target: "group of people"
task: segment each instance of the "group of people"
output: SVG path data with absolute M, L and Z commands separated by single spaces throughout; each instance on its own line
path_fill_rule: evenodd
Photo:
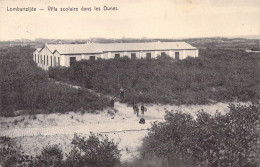
M 143 102 L 140 108 L 141 112 L 142 115 L 141 118 L 139 122 L 140 124 L 144 124 L 145 122 L 145 120 L 142 116 L 144 116 L 144 112 L 148 111 L 146 110 L 148 109 L 144 106 Z M 137 116 L 138 118 L 139 114 L 139 110 L 138 106 L 136 102 L 133 103 L 133 108 L 134 114 L 138 115 Z M 119 95 L 120 99 L 123 99 L 125 95 L 124 94 L 124 90 L 121 86 L 120 92 L 119 90 Z M 116 96 L 112 98 L 110 102 L 110 105 L 113 109 L 114 107 L 116 97 L 117 98 Z
M 134 114 L 136 114 L 138 118 L 139 114 L 139 109 L 136 103 L 133 104 L 133 108 Z M 142 104 L 140 108 L 141 110 L 142 115 L 144 115 L 144 112 L 148 111 L 147 110 L 147 108 Z

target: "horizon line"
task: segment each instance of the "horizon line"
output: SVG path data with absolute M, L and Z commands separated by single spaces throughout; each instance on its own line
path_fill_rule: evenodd
M 116 40 L 125 39 L 129 39 L 150 40 L 157 39 L 172 40 L 176 40 L 191 39 L 216 38 L 226 38 L 230 39 L 234 38 L 251 39 L 260 39 L 260 34 L 258 35 L 240 35 L 222 36 L 215 36 L 197 37 L 178 37 L 174 38 L 156 37 L 157 38 L 149 37 L 121 37 L 117 38 L 105 37 L 98 37 L 80 38 L 50 38 L 38 37 L 33 39 L 27 38 L 19 38 L 15 39 L 3 40 L 0 39 L 0 42 L 9 42 L 19 40 L 19 41 L 23 40 L 27 40 L 34 41 L 41 39 L 46 40 L 84 40 L 101 39 L 107 39 Z M 249 37 L 257 37 L 255 38 L 247 38 Z

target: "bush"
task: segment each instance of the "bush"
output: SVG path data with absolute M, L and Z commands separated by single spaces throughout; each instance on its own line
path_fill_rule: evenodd
M 58 112 L 64 113 L 65 112 L 72 111 L 85 110 L 89 112 L 92 112 L 96 110 L 101 110 L 109 105 L 109 101 L 107 98 L 93 94 L 84 89 L 78 90 L 68 86 L 64 85 L 58 84 L 48 78 L 48 74 L 43 70 L 37 67 L 35 63 L 32 60 L 32 55 L 33 50 L 25 47 L 20 47 L 15 50 L 15 48 L 9 48 L 8 54 L 2 55 L 0 62 L 0 116 L 15 116 L 15 111 L 19 110 L 23 110 L 30 114 L 42 113 L 43 112 L 47 113 Z M 1 55 L 1 49 L 0 52 Z
M 230 101 L 238 100 L 243 101 L 259 100 L 260 96 L 260 83 L 258 75 L 260 56 L 252 53 L 248 53 L 237 50 L 215 49 L 200 50 L 200 58 L 188 58 L 183 60 L 177 61 L 169 57 L 159 57 L 150 61 L 143 59 L 130 60 L 125 58 L 105 60 L 101 59 L 94 62 L 86 60 L 74 63 L 71 67 L 65 68 L 52 68 L 49 72 L 49 76 L 54 79 L 86 87 L 101 93 L 118 96 L 122 86 L 125 91 L 125 95 L 122 101 L 130 103 L 136 101 L 146 103 L 154 103 L 195 104 L 206 104 L 211 102 Z
M 27 166 L 37 167 L 41 166 L 46 167 L 62 167 L 60 166 L 77 167 L 89 166 L 98 167 L 112 167 L 120 165 L 120 151 L 118 148 L 118 143 L 114 143 L 114 140 L 109 140 L 107 136 L 99 135 L 95 135 L 92 132 L 87 140 L 85 137 L 80 137 L 75 134 L 72 143 L 74 146 L 64 161 L 62 149 L 57 145 L 47 145 L 41 150 L 41 154 L 35 157 L 24 155 L 20 148 L 15 147 L 15 144 L 8 138 L 0 138 L 0 142 L 2 139 L 8 145 L 0 149 L 0 166 L 6 167 Z
M 151 128 L 148 135 L 145 139 L 141 151 L 144 159 L 154 153 L 159 159 L 163 157 L 166 158 L 167 162 L 171 164 L 173 157 L 177 157 L 178 161 L 185 162 L 184 165 L 193 166 L 246 166 L 257 167 L 257 157 L 259 154 L 259 141 L 260 133 L 259 135 L 260 108 L 260 104 L 255 104 L 247 106 L 230 105 L 230 111 L 225 116 L 218 113 L 214 116 L 212 116 L 201 110 L 197 115 L 197 119 L 193 119 L 190 115 L 179 112 L 175 113 L 169 112 L 166 113 L 165 118 L 166 122 L 160 123 L 154 123 Z
M 59 147 L 58 145 L 49 145 L 47 146 L 46 146 L 42 149 L 41 154 L 38 158 L 39 159 L 38 163 L 40 163 L 37 165 L 46 166 L 51 166 L 56 167 L 63 166 L 63 155 L 62 151 Z M 33 166 L 37 166 L 36 164 Z
M 139 159 L 135 159 L 134 161 L 130 162 L 126 162 L 123 164 L 121 165 L 124 167 L 190 167 L 189 163 L 192 163 L 188 160 L 190 159 L 182 158 L 182 160 L 180 156 L 172 155 L 170 155 L 166 157 L 159 157 L 153 154 L 148 154 L 144 157 Z
M 78 135 L 74 135 L 74 140 L 73 138 L 72 144 L 74 144 L 74 147 L 67 157 L 66 164 L 67 166 L 76 167 L 87 166 L 108 167 L 112 167 L 119 164 L 120 162 L 120 152 L 118 149 L 118 143 L 113 143 L 115 142 L 109 140 L 107 136 L 97 135 L 91 133 L 88 139 L 85 139 L 85 137 L 79 137 Z
M 15 167 L 22 163 L 23 159 L 23 155 L 21 149 L 14 146 L 14 143 L 10 140 L 11 139 L 6 137 L 2 137 L 0 138 L 1 144 L 4 144 L 4 146 L 0 148 L 0 166 L 7 167 Z

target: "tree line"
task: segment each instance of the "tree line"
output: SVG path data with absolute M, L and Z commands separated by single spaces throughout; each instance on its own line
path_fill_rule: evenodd
M 260 94 L 260 78 L 259 74 L 260 68 L 259 66 L 260 58 L 259 54 L 250 53 L 240 50 L 204 49 L 199 52 L 200 58 L 189 58 L 177 61 L 171 58 L 166 56 L 155 59 L 149 60 L 142 59 L 132 60 L 126 57 L 118 59 L 111 59 L 107 60 L 99 59 L 95 61 L 84 60 L 79 62 L 76 62 L 70 67 L 51 68 L 48 75 L 56 80 L 67 82 L 89 88 L 101 93 L 117 96 L 122 87 L 125 92 L 125 96 L 121 101 L 130 103 L 135 101 L 147 103 L 194 104 L 206 104 L 212 102 L 239 101 L 255 101 L 259 100 Z
M 62 113 L 70 111 L 79 111 L 93 112 L 96 110 L 102 110 L 103 108 L 108 106 L 109 102 L 107 98 L 93 94 L 84 89 L 79 90 L 63 85 L 59 85 L 49 79 L 48 74 L 43 70 L 37 67 L 32 58 L 32 49 L 28 47 L 12 47 L 0 51 L 1 56 L 0 63 L 0 116 L 14 116 L 16 111 L 22 111 L 30 114 L 60 112 Z

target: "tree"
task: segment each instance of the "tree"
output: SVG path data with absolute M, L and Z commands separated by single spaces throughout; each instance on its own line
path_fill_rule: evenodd
M 41 166 L 56 167 L 63 166 L 62 159 L 63 161 L 63 155 L 62 151 L 59 147 L 58 145 L 49 145 L 47 146 L 46 146 L 42 149 L 41 154 L 39 157 L 40 162 L 39 160 Z
M 68 166 L 78 167 L 83 166 L 87 166 L 108 167 L 112 167 L 119 164 L 120 162 L 120 151 L 118 148 L 118 143 L 114 143 L 113 139 L 110 141 L 107 136 L 104 136 L 100 134 L 95 135 L 95 134 L 91 132 L 89 137 L 87 140 L 85 137 L 81 137 L 76 134 L 74 136 L 74 140 L 73 138 L 72 144 L 74 144 L 74 148 L 71 151 L 67 157 L 66 164 Z
M 179 156 L 181 159 L 190 160 L 191 163 L 187 166 L 235 166 L 244 167 L 248 166 L 253 167 L 259 166 L 256 162 L 260 160 L 256 158 L 259 154 L 259 139 L 260 104 L 253 104 L 251 105 L 246 105 L 242 106 L 238 105 L 229 105 L 230 111 L 223 115 L 218 113 L 214 116 L 208 114 L 202 110 L 197 114 L 197 118 L 193 119 L 189 114 L 179 113 L 167 112 L 165 116 L 165 122 L 153 124 L 144 143 L 142 150 L 142 155 L 156 154 L 159 157 L 168 157 L 168 161 L 171 161 L 173 156 Z

